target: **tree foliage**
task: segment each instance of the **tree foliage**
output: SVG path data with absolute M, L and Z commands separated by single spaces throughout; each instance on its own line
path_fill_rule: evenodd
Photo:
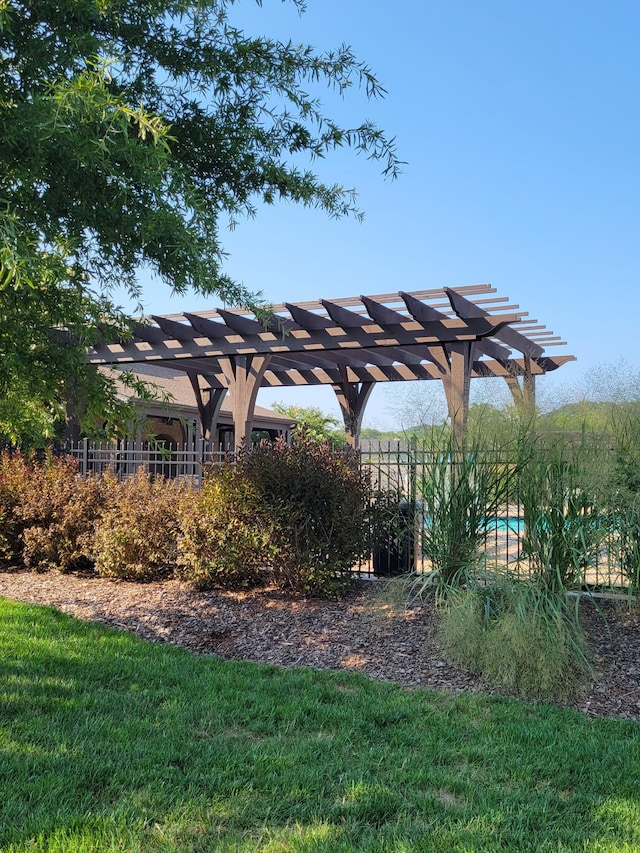
M 329 442 L 334 446 L 343 448 L 348 445 L 344 428 L 336 418 L 323 412 L 319 407 L 306 407 L 276 402 L 272 407 L 277 412 L 296 421 L 296 432 L 316 442 Z
M 322 54 L 311 47 L 246 34 L 232 24 L 233 0 L 0 0 L 0 377 L 0 429 L 6 439 L 17 440 L 12 398 L 35 401 L 41 418 L 51 424 L 61 417 L 65 394 L 80 401 L 90 393 L 104 402 L 114 390 L 107 379 L 87 376 L 80 353 L 98 337 L 125 333 L 129 321 L 113 302 L 116 287 L 138 297 L 138 271 L 142 265 L 175 292 L 215 293 L 229 303 L 260 307 L 257 297 L 224 274 L 221 229 L 256 211 L 258 203 L 287 200 L 322 209 L 331 216 L 360 215 L 353 190 L 326 183 L 300 164 L 345 146 L 381 162 L 384 174 L 394 176 L 399 168 L 393 142 L 369 121 L 345 128 L 326 116 L 314 90 L 323 84 L 341 94 L 358 85 L 372 98 L 384 92 L 372 73 L 346 46 Z M 303 0 L 289 0 L 302 12 Z

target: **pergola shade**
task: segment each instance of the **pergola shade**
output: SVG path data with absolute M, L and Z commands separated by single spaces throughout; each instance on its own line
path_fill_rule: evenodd
M 92 364 L 115 365 L 135 371 L 137 364 L 148 363 L 186 372 L 191 380 L 205 433 L 210 433 L 226 391 L 230 391 L 237 445 L 250 437 L 253 409 L 259 388 L 331 384 L 337 395 L 351 442 L 357 444 L 363 412 L 370 393 L 376 382 L 437 379 L 443 381 L 453 430 L 459 435 L 464 434 L 471 379 L 498 376 L 506 379 L 518 406 L 534 405 L 534 377 L 555 369 L 575 358 L 570 355 L 546 355 L 546 348 L 565 345 L 562 340 L 501 296 L 488 284 L 457 288 L 404 292 L 276 305 L 266 326 L 244 311 L 219 309 L 195 313 L 155 316 L 137 326 L 132 340 L 96 346 L 87 356 Z

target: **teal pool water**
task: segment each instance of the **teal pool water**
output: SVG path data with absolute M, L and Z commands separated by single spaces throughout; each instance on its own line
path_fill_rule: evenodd
M 487 530 L 491 532 L 495 531 L 511 533 L 517 535 L 524 532 L 524 519 L 520 517 L 498 517 L 489 521 L 487 525 Z M 424 521 L 425 526 L 429 526 L 431 521 L 430 517 L 425 517 Z
M 498 518 L 488 524 L 488 530 L 496 530 L 502 532 L 510 532 L 516 534 L 524 533 L 524 520 L 521 518 L 508 518 Z

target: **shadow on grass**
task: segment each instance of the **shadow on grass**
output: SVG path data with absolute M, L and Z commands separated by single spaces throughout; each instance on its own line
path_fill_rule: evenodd
M 640 845 L 640 794 L 636 778 L 640 759 L 640 727 L 634 723 L 589 719 L 566 709 L 470 695 L 454 696 L 372 682 L 356 675 L 225 662 L 142 641 L 104 627 L 78 622 L 51 609 L 0 602 L 0 790 L 0 849 L 15 851 L 181 850 L 362 851 L 553 849 L 636 850 Z

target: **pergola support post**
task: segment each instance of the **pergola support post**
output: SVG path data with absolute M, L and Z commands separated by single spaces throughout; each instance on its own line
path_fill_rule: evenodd
M 532 370 L 531 358 L 525 357 L 524 361 L 525 369 L 521 383 L 518 377 L 514 376 L 505 376 L 505 381 L 510 391 L 519 417 L 522 422 L 530 422 L 535 415 L 536 397 L 536 387 L 535 376 Z
M 234 444 L 237 453 L 243 445 L 250 448 L 255 406 L 258 391 L 265 372 L 271 359 L 270 355 L 239 355 L 220 359 L 220 364 L 227 382 L 227 386 L 230 393 L 232 414 L 234 426 Z
M 348 444 L 355 449 L 359 447 L 360 433 L 364 411 L 369 398 L 375 384 L 373 381 L 357 383 L 345 381 L 341 383 L 336 383 L 332 386 L 338 400 L 341 410 L 345 427 L 346 436 Z
M 470 341 L 454 342 L 448 346 L 448 370 L 443 377 L 443 381 L 451 427 L 452 436 L 457 446 L 461 446 L 465 439 L 469 407 L 470 383 L 473 361 L 474 342 Z

